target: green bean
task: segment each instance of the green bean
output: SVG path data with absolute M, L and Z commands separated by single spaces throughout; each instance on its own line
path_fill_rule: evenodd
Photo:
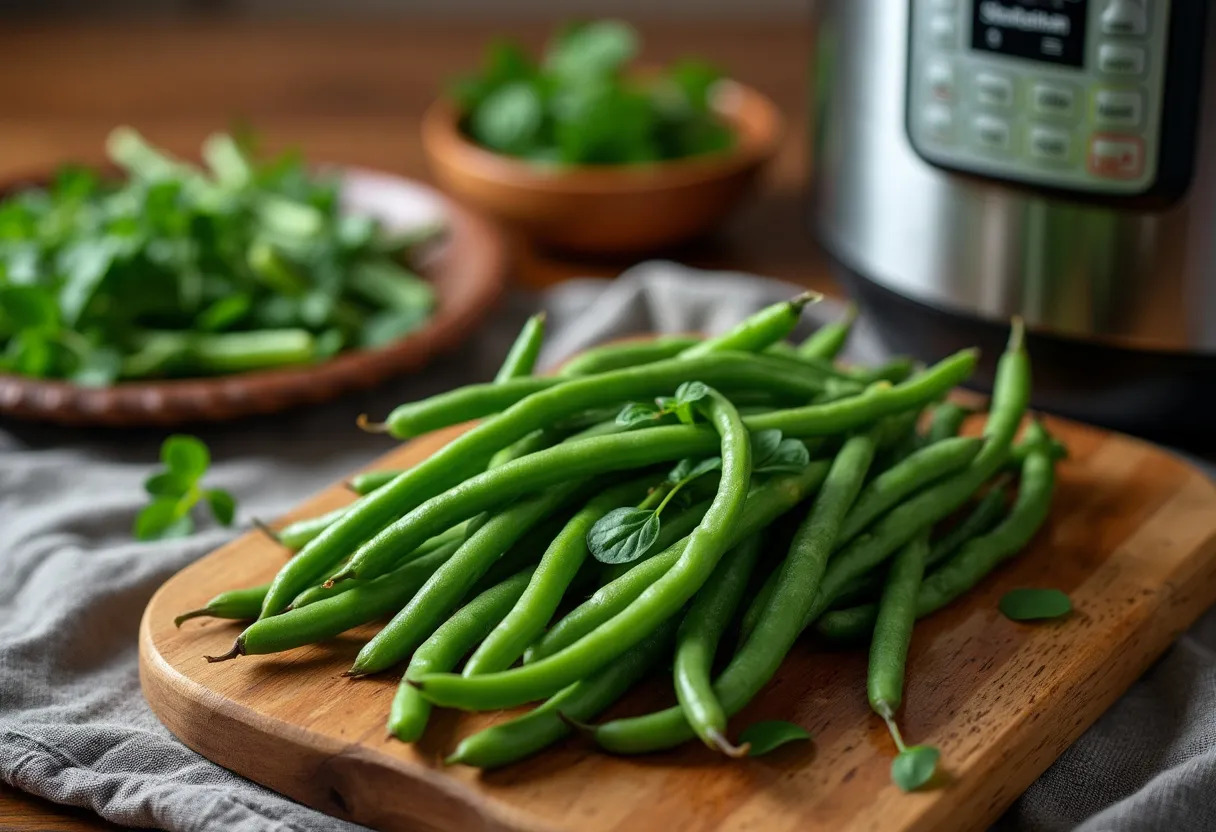
M 982 448 L 982 439 L 955 437 L 937 442 L 915 452 L 878 475 L 866 485 L 845 521 L 840 533 L 838 545 L 843 545 L 857 536 L 882 514 L 922 487 L 969 465 Z
M 462 480 L 485 463 L 494 452 L 558 418 L 601 404 L 666 392 L 658 383 L 677 384 L 692 377 L 711 383 L 699 372 L 746 375 L 755 366 L 753 357 L 723 353 L 703 359 L 675 360 L 565 382 L 560 388 L 544 391 L 516 404 L 506 412 L 470 430 L 397 479 L 359 501 L 356 506 L 311 542 L 276 575 L 263 607 L 264 617 L 282 609 L 293 597 L 337 565 L 351 549 L 391 521 Z M 969 375 L 975 364 L 974 351 L 962 351 L 899 385 L 874 389 L 849 399 L 747 417 L 748 430 L 779 429 L 788 435 L 800 437 L 830 435 L 864 425 L 879 418 L 938 398 Z M 698 427 L 684 426 L 637 431 L 627 437 L 662 430 L 677 432 L 663 436 L 712 436 Z M 559 446 L 510 463 L 514 466 L 559 450 Z M 653 458 L 628 463 L 632 466 L 661 461 Z M 794 375 L 784 371 L 778 375 L 787 380 Z M 685 450 L 680 455 L 691 455 L 702 450 Z
M 432 538 L 414 551 L 412 562 L 435 555 L 429 562 L 444 562 L 455 552 L 464 541 L 466 530 L 473 531 L 478 527 L 471 521 L 454 528 L 448 532 Z M 296 609 L 334 597 L 357 587 L 366 585 L 370 582 L 366 580 L 348 580 L 331 586 L 317 585 L 302 591 L 289 605 L 288 610 Z M 397 574 L 408 567 L 408 563 L 391 571 L 388 575 Z M 414 574 L 406 571 L 405 575 Z
M 790 436 L 805 437 L 835 435 L 866 425 L 883 417 L 918 407 L 944 394 L 967 379 L 974 369 L 977 355 L 974 350 L 963 350 L 903 382 L 894 386 L 881 382 L 874 384 L 858 395 L 826 403 L 782 410 L 749 418 L 748 429 L 754 431 L 775 428 Z
M 457 549 L 450 559 L 443 563 L 389 623 L 361 649 L 347 675 L 360 676 L 385 670 L 407 657 L 450 613 L 476 582 L 505 551 L 531 528 L 585 492 L 587 484 L 563 484 L 534 496 L 523 499 L 491 517 Z
M 927 534 L 921 534 L 906 544 L 894 558 L 883 590 L 870 649 L 867 682 L 868 700 L 873 710 L 886 721 L 890 722 L 902 703 L 906 661 L 916 614 L 917 596 L 923 575 L 929 546 Z
M 682 554 L 687 541 L 680 540 L 615 578 L 595 592 L 591 598 L 556 624 L 524 655 L 526 664 L 558 653 L 618 614 L 668 571 Z M 814 461 L 799 473 L 777 476 L 752 486 L 748 495 L 743 518 L 731 539 L 731 544 L 736 545 L 748 537 L 759 533 L 819 488 L 827 473 L 829 465 L 827 461 Z
M 896 357 L 883 364 L 873 368 L 845 368 L 846 375 L 860 382 L 867 383 L 884 380 L 894 383 L 902 382 L 915 372 L 918 363 L 907 357 Z
M 803 309 L 808 303 L 820 301 L 823 296 L 813 292 L 806 292 L 790 300 L 772 305 L 747 318 L 726 333 L 691 346 L 679 354 L 681 358 L 693 358 L 726 351 L 760 352 L 770 345 L 785 338 L 798 324 Z
M 146 331 L 133 336 L 138 350 L 123 361 L 122 376 L 130 377 L 147 375 L 161 369 L 155 365 L 155 356 L 173 356 L 192 372 L 200 375 L 236 373 L 251 370 L 313 363 L 316 359 L 315 339 L 308 330 L 287 328 L 244 332 L 202 333 L 171 331 Z
M 352 491 L 361 496 L 368 494 L 384 486 L 403 473 L 403 469 L 376 469 L 378 470 L 365 471 L 355 475 L 347 482 L 347 487 Z
M 256 619 L 269 584 L 242 589 L 230 590 L 212 597 L 204 607 L 183 613 L 174 618 L 175 627 L 179 627 L 187 620 L 199 617 L 211 617 L 235 620 L 251 620 Z
M 928 429 L 925 442 L 929 445 L 958 435 L 966 419 L 976 411 L 954 402 L 946 401 L 936 406 L 932 411 L 931 421 Z
M 663 336 L 658 338 L 602 346 L 584 351 L 567 361 L 558 372 L 558 376 L 567 377 L 591 375 L 633 366 L 638 366 L 672 358 L 702 340 L 696 336 Z
M 335 596 L 253 622 L 238 636 L 231 650 L 221 656 L 207 657 L 208 661 L 223 661 L 243 655 L 275 653 L 325 640 L 400 609 L 452 553 L 441 549 L 409 563 L 386 575 L 360 584 Z
M 1014 506 L 1005 520 L 989 533 L 966 542 L 956 553 L 926 576 L 918 594 L 916 612 L 919 619 L 945 606 L 973 587 L 998 565 L 1024 547 L 1047 517 L 1054 484 L 1053 461 L 1049 447 L 1042 447 L 1028 453 L 1022 469 L 1022 480 Z M 816 624 L 818 635 L 832 641 L 849 641 L 863 638 L 873 630 L 877 607 L 871 604 L 831 612 L 824 615 Z
M 483 730 L 463 740 L 446 762 L 488 768 L 505 765 L 535 753 L 570 734 L 572 722 L 582 722 L 592 719 L 614 702 L 660 660 L 669 646 L 675 629 L 674 622 L 668 621 L 640 642 L 594 674 L 571 685 L 528 713 L 504 723 Z
M 451 674 L 433 674 L 419 679 L 424 695 L 434 703 L 476 709 L 508 707 L 553 694 L 598 669 L 646 637 L 654 628 L 677 612 L 707 580 L 730 543 L 730 537 L 743 514 L 751 472 L 751 451 L 749 434 L 733 405 L 720 393 L 711 388 L 703 404 L 707 416 L 721 437 L 722 473 L 719 488 L 710 509 L 689 538 L 682 555 L 672 567 L 626 609 L 571 646 L 558 653 L 519 668 L 468 678 Z
M 539 402 L 570 401 L 578 404 L 565 406 L 548 417 L 544 423 L 530 425 L 529 429 L 551 424 L 558 419 L 592 408 L 668 394 L 686 380 L 695 379 L 731 390 L 777 390 L 809 398 L 822 388 L 822 374 L 808 367 L 792 373 L 788 362 L 742 352 L 713 352 L 705 355 L 671 359 L 580 378 L 549 377 L 513 379 L 502 383 L 470 385 L 421 400 L 400 405 L 391 412 L 384 426 L 376 427 L 364 424 L 364 428 L 385 430 L 397 439 L 406 439 L 441 428 L 503 412 L 543 393 L 549 394 Z
M 526 589 L 514 607 L 489 634 L 465 664 L 463 674 L 469 676 L 506 669 L 518 659 L 531 642 L 544 630 L 572 581 L 586 560 L 588 552 L 587 535 L 593 525 L 610 511 L 624 505 L 633 505 L 643 498 L 655 479 L 652 474 L 610 488 L 591 500 L 569 520 L 548 546 Z
M 545 312 L 541 311 L 528 318 L 508 352 L 495 378 L 495 382 L 499 383 L 512 379 L 531 376 L 543 341 L 545 328 Z
M 858 313 L 856 305 L 850 303 L 839 320 L 825 324 L 818 329 L 798 346 L 798 354 L 804 357 L 832 360 L 841 352 L 850 334 Z
M 676 695 L 685 717 L 699 736 L 707 745 L 731 756 L 739 756 L 747 752 L 731 744 L 724 734 L 727 717 L 713 690 L 711 678 L 712 665 L 720 641 L 742 599 L 760 554 L 761 538 L 755 537 L 746 540 L 727 554 L 695 597 L 678 630 L 673 672 Z
M 744 642 L 712 687 L 726 715 L 739 711 L 773 675 L 802 630 L 801 622 L 810 606 L 842 522 L 860 490 L 878 445 L 878 429 L 849 438 L 835 457 L 825 481 L 808 514 L 796 532 L 788 554 L 779 567 L 775 589 L 754 631 Z M 640 717 L 618 720 L 601 725 L 594 731 L 597 743 L 610 751 L 632 753 L 669 747 L 695 736 L 681 708 L 677 707 Z
M 388 724 L 388 732 L 404 742 L 414 742 L 423 734 L 432 707 L 409 682 L 410 678 L 430 672 L 438 672 L 452 670 L 463 657 L 480 642 L 511 608 L 523 591 L 532 573 L 530 568 L 479 594 L 442 624 L 413 654 L 392 702 Z
M 322 515 L 293 522 L 275 532 L 276 539 L 286 547 L 294 551 L 298 550 L 317 536 L 350 509 L 350 505 L 344 505 Z
M 955 553 L 968 541 L 990 531 L 1000 520 L 1006 510 L 1007 495 L 1004 483 L 998 482 L 989 489 L 977 503 L 972 511 L 932 545 L 926 560 L 926 569 L 931 568 Z

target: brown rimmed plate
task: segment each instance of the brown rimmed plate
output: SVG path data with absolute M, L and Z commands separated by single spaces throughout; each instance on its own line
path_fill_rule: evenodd
M 66 382 L 0 374 L 0 415 L 29 420 L 70 425 L 129 427 L 230 420 L 332 399 L 345 393 L 374 386 L 395 375 L 418 370 L 439 354 L 453 349 L 470 336 L 501 295 L 506 280 L 507 254 L 501 235 L 492 224 L 421 183 L 386 173 L 348 167 L 342 169 L 341 201 L 345 211 L 373 215 L 389 228 L 410 227 L 429 220 L 443 220 L 447 235 L 428 252 L 419 270 L 437 291 L 437 309 L 425 325 L 401 339 L 381 348 L 350 351 L 314 365 L 202 378 L 122 382 L 109 387 L 85 387 Z

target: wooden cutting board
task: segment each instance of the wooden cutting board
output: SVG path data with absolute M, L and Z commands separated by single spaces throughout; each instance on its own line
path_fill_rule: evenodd
M 880 721 L 866 708 L 864 651 L 832 652 L 802 642 L 756 701 L 732 723 L 736 729 L 759 719 L 791 719 L 814 731 L 815 743 L 790 745 L 766 757 L 730 762 L 693 743 L 677 751 L 636 758 L 607 757 L 574 738 L 522 764 L 483 775 L 467 767 L 444 768 L 439 760 L 460 738 L 504 715 L 439 714 L 422 742 L 413 747 L 386 738 L 384 722 L 397 679 L 386 676 L 357 681 L 339 677 L 374 628 L 356 630 L 329 644 L 210 665 L 201 656 L 225 652 L 241 627 L 218 621 L 191 621 L 177 631 L 171 619 L 222 590 L 266 582 L 287 554 L 263 535 L 251 532 L 182 571 L 161 588 L 148 605 L 141 627 L 141 675 L 144 694 L 159 718 L 188 746 L 229 769 L 330 814 L 387 830 L 728 830 L 981 830 L 1003 811 L 1216 597 L 1216 487 L 1196 469 L 1148 444 L 1075 424 L 1051 421 L 1051 428 L 1070 445 L 1051 519 L 1024 556 L 999 570 L 966 598 L 918 625 L 910 653 L 910 676 L 901 724 L 909 741 L 940 746 L 947 782 L 937 790 L 905 796 L 889 782 L 892 745 Z M 1006 590 L 1024 585 L 1067 590 L 1077 610 L 1064 621 L 1032 625 L 1009 622 L 996 609 Z M 627 698 L 613 713 L 637 712 L 673 701 L 669 683 L 658 678 Z M 384 467 L 408 467 L 457 433 L 449 431 L 407 445 L 379 460 Z M 309 502 L 291 516 L 316 515 L 352 498 L 339 484 Z

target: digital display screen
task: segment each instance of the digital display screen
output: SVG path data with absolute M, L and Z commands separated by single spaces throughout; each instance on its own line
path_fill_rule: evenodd
M 976 0 L 973 4 L 972 49 L 1020 57 L 1032 60 L 1079 67 L 1084 64 L 1088 0 Z

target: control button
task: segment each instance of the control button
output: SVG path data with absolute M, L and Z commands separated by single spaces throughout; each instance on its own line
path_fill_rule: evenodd
M 957 45 L 958 35 L 958 29 L 957 22 L 954 16 L 946 14 L 937 14 L 931 19 L 929 27 L 931 44 L 940 48 L 953 48 Z
M 925 71 L 925 82 L 931 96 L 935 99 L 946 102 L 952 102 L 955 97 L 955 76 L 952 64 L 943 60 L 933 60 L 928 65 Z
M 1100 126 L 1131 127 L 1137 126 L 1141 121 L 1143 105 L 1143 96 L 1140 92 L 1103 89 L 1097 91 L 1095 95 L 1094 111 L 1095 119 Z
M 1068 162 L 1071 155 L 1071 137 L 1069 133 L 1057 128 L 1040 125 L 1036 125 L 1031 128 L 1029 136 L 1029 156 L 1038 161 L 1057 163 Z
M 1003 108 L 1009 107 L 1013 104 L 1014 89 L 1012 80 L 1007 76 L 985 72 L 976 75 L 975 84 L 976 99 L 981 106 Z
M 1058 117 L 1070 117 L 1075 113 L 1076 97 L 1074 89 L 1070 87 L 1046 83 L 1037 83 L 1032 90 L 1032 108 L 1035 113 L 1042 115 Z
M 1147 30 L 1146 0 L 1110 0 L 1100 18 L 1101 30 L 1105 35 L 1134 36 L 1144 35 Z
M 1141 47 L 1107 43 L 1100 45 L 1098 59 L 1098 68 L 1102 73 L 1117 75 L 1139 75 L 1144 71 L 1146 60 L 1145 50 Z
M 1007 152 L 1011 144 L 1011 132 L 1010 123 L 1006 120 L 986 115 L 982 115 L 975 118 L 972 124 L 972 132 L 975 144 L 982 149 L 994 152 Z
M 1089 152 L 1088 165 L 1089 172 L 1096 176 L 1113 179 L 1134 179 L 1142 175 L 1144 160 L 1143 143 L 1140 137 L 1097 134 L 1091 137 Z
M 942 142 L 952 142 L 954 137 L 954 113 L 949 107 L 939 104 L 930 104 L 925 109 L 922 116 L 926 130 L 933 139 Z

